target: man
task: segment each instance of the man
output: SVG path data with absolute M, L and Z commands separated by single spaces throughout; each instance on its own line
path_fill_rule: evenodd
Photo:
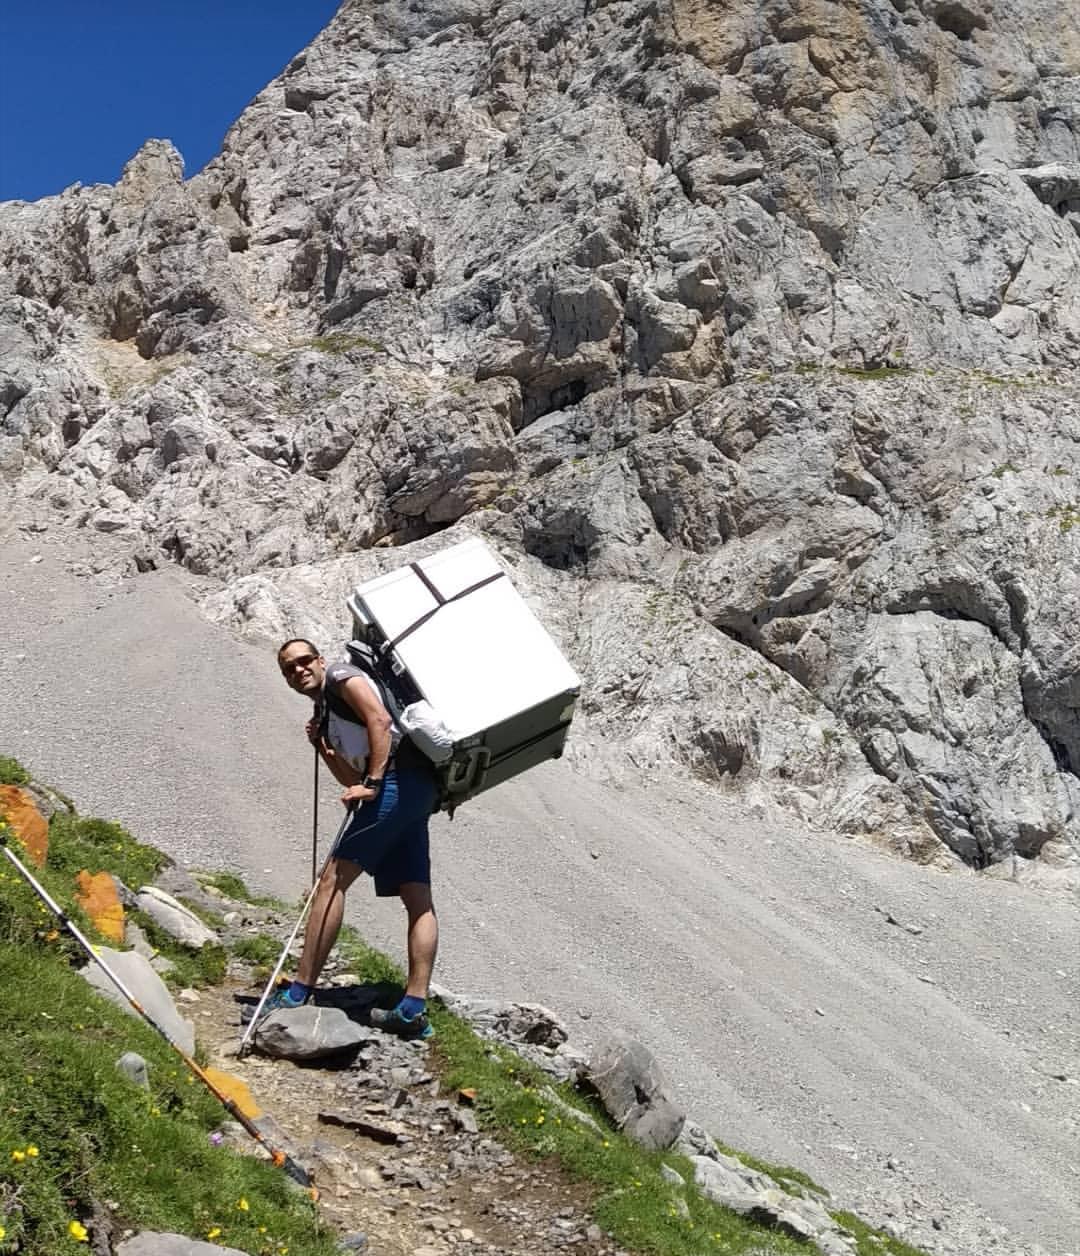
M 278 651 L 278 665 L 289 687 L 315 702 L 315 714 L 306 727 L 308 737 L 343 788 L 342 802 L 354 810 L 317 886 L 296 977 L 288 988 L 279 990 L 266 1005 L 268 1010 L 301 1007 L 312 993 L 342 924 L 345 892 L 363 871 L 373 876 L 377 896 L 399 895 L 407 913 L 408 978 L 405 993 L 395 1009 L 371 1011 L 372 1024 L 406 1038 L 429 1038 L 433 1033 L 426 1014 L 426 1000 L 438 942 L 438 924 L 431 896 L 428 821 L 436 799 L 436 781 L 429 763 L 402 737 L 382 702 L 376 681 L 348 662 L 328 665 L 312 642 L 298 637 L 285 642 Z

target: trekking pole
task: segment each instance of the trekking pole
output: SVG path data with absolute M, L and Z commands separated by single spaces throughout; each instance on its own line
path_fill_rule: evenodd
M 120 978 L 95 952 L 93 946 L 65 912 L 11 849 L 4 829 L 0 825 L 0 848 L 31 888 L 94 963 L 98 965 L 110 981 L 132 1007 L 178 1054 L 189 1069 L 207 1088 L 249 1135 L 266 1150 L 275 1166 L 281 1168 L 294 1180 L 306 1187 L 311 1185 L 311 1174 L 284 1151 L 274 1146 L 251 1120 L 240 1110 L 235 1101 L 222 1092 L 199 1065 L 172 1040 L 164 1029 L 153 1019 Z
M 330 861 L 334 856 L 338 844 L 353 813 L 353 808 L 349 807 L 323 864 L 322 870 L 314 881 L 304 902 L 302 911 L 282 952 L 252 1016 L 249 1020 L 237 1051 L 237 1057 L 242 1058 L 248 1048 L 249 1042 L 254 1032 L 263 1008 L 272 991 L 310 906 L 313 901 L 318 884 Z
M 317 874 L 318 815 L 318 783 L 320 756 L 318 744 L 315 745 L 314 766 L 313 801 L 312 848 L 311 860 L 312 878 L 312 890 L 316 884 Z

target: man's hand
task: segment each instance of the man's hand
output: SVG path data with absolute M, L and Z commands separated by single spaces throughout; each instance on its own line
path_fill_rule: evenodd
M 362 785 L 355 785 L 347 788 L 341 796 L 341 800 L 347 807 L 357 803 L 361 803 L 376 797 L 377 791 L 373 789 L 367 788 Z

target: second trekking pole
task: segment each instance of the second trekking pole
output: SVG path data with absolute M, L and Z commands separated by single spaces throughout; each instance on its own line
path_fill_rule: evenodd
M 313 891 L 315 886 L 317 877 L 318 816 L 318 787 L 320 754 L 318 745 L 316 743 L 314 759 L 313 804 L 312 839 L 311 868 L 311 886 Z

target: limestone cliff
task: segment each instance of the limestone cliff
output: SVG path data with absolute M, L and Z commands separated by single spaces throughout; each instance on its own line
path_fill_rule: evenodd
M 207 609 L 246 632 L 341 622 L 332 595 L 398 547 L 458 525 L 485 532 L 513 562 L 587 679 L 581 760 L 647 770 L 674 762 L 723 787 L 789 805 L 823 825 L 885 841 L 909 854 L 1046 880 L 1075 880 L 1080 863 L 1080 481 L 1080 11 L 1044 0 L 619 0 L 581 4 L 346 0 L 332 23 L 241 115 L 208 168 L 185 183 L 180 156 L 164 141 L 148 141 L 116 186 L 74 187 L 47 201 L 0 205 L 0 462 L 21 512 L 116 534 L 142 566 L 164 555 L 227 582 Z

